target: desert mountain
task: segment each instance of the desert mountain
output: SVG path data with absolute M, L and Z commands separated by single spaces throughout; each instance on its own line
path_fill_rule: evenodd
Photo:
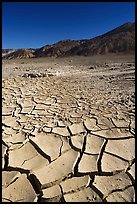
M 104 34 L 91 39 L 77 40 L 63 40 L 51 45 L 47 45 L 35 50 L 36 49 L 28 49 L 14 50 L 16 51 L 10 53 L 3 56 L 4 59 L 22 58 L 37 57 L 49 57 L 53 56 L 58 57 L 68 56 L 79 55 L 88 56 L 100 54 L 115 53 L 120 53 L 118 52 L 126 53 L 130 53 L 135 51 L 135 23 L 126 23 Z
M 9 54 L 16 51 L 14 50 L 16 49 L 3 49 L 2 52 L 2 57 L 4 57 L 4 56 Z
M 10 50 L 9 49 L 8 54 L 4 54 L 3 57 L 3 59 L 8 59 L 23 58 L 30 58 L 35 57 L 34 53 L 34 49 L 17 49 L 15 50 Z M 3 55 L 3 51 L 2 49 L 2 53 Z

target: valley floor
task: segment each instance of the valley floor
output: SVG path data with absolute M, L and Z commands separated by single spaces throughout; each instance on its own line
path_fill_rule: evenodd
M 111 55 L 109 56 L 79 57 L 59 58 L 24 59 L 10 60 L 3 60 L 2 71 L 2 174 L 2 196 L 3 202 L 7 201 L 18 202 L 99 202 L 134 202 L 135 182 L 135 63 L 134 56 Z

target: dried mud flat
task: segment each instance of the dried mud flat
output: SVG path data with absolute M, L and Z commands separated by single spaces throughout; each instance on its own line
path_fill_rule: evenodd
M 39 59 L 3 61 L 2 98 L 2 202 L 105 202 L 131 202 L 135 201 L 135 196 L 134 192 L 135 184 L 135 65 L 134 60 L 127 57 L 119 58 L 95 58 L 77 58 L 72 59 L 68 58 L 62 59 Z

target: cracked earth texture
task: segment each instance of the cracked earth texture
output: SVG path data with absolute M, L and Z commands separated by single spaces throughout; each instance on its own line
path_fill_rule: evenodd
M 63 73 L 60 65 L 60 75 L 54 70 L 50 76 L 45 75 L 41 76 L 27 75 L 13 76 L 2 79 L 2 202 L 131 202 L 135 201 L 135 118 L 135 63 L 112 63 L 104 64 L 90 68 L 85 68 L 77 69 L 73 67 L 65 69 Z

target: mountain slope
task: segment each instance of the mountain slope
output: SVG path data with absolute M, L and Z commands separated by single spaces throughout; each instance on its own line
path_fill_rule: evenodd
M 123 52 L 125 53 L 134 52 L 135 48 L 135 24 L 131 24 L 127 23 L 105 34 L 92 39 L 88 40 L 79 46 L 73 48 L 66 53 L 66 55 L 92 55 L 101 54 L 112 53 Z
M 17 49 L 17 50 L 10 52 L 9 53 L 4 55 L 3 58 L 4 59 L 10 59 L 21 58 L 19 59 L 24 58 L 30 58 L 35 57 L 34 50 L 32 49 Z
M 91 39 L 79 40 L 66 40 L 60 41 L 52 45 L 47 45 L 35 50 L 28 49 L 24 50 L 16 50 L 16 51 L 6 55 L 2 57 L 6 59 L 18 58 L 39 57 L 49 57 L 53 56 L 58 57 L 68 56 L 79 55 L 88 56 L 100 54 L 115 53 L 121 53 L 119 52 L 126 53 L 130 53 L 135 51 L 135 23 L 126 23 L 104 34 Z

